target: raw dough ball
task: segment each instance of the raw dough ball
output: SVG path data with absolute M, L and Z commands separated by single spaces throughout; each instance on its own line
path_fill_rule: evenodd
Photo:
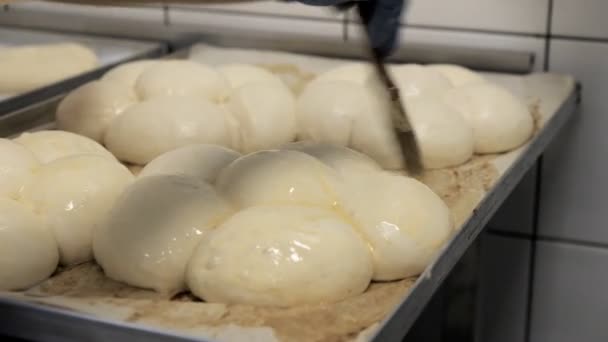
M 420 65 L 412 64 L 406 64 L 391 67 L 390 70 L 396 84 L 400 91 L 400 96 L 404 98 L 428 94 L 441 93 L 452 88 L 450 81 L 440 73 L 432 69 L 427 68 Z M 374 82 L 379 82 L 376 77 L 372 77 L 370 81 Z
M 281 149 L 299 151 L 305 153 L 314 157 L 337 171 L 342 175 L 351 172 L 352 170 L 365 171 L 376 171 L 381 170 L 381 167 L 369 157 L 363 154 L 346 147 L 323 143 L 319 143 L 304 141 L 284 145 Z
M 370 76 L 374 73 L 374 69 L 370 64 L 364 63 L 349 63 L 329 70 L 323 73 L 311 81 L 315 83 L 342 81 L 352 82 L 363 87 Z
M 445 94 L 445 100 L 460 112 L 473 128 L 476 153 L 495 153 L 508 151 L 517 147 L 526 142 L 533 132 L 534 126 L 532 115 L 526 105 L 504 88 L 490 83 L 482 83 L 478 84 L 472 84 L 457 88 Z
M 22 204 L 10 199 L 0 198 L 0 290 L 20 290 L 28 288 L 48 278 L 56 269 L 59 258 L 57 244 L 52 234 L 45 226 L 43 221 Z
M 239 88 L 233 92 L 227 104 L 229 110 L 238 123 L 239 140 L 238 145 L 241 151 L 247 153 L 275 147 L 294 140 L 296 135 L 295 98 L 285 86 L 271 83 L 249 83 Z
M 84 46 L 73 43 L 61 43 L 57 44 L 32 45 L 3 48 L 0 52 L 0 93 L 20 93 L 44 86 L 72 77 L 90 70 L 97 66 L 97 58 L 94 52 Z
M 82 154 L 93 154 L 116 160 L 112 154 L 101 145 L 92 139 L 70 132 L 55 130 L 45 130 L 31 133 L 24 133 L 17 137 L 14 141 L 24 146 L 28 149 L 33 152 L 37 159 L 42 163 L 48 163 L 60 158 Z
M 303 140 L 312 140 L 318 142 L 324 142 L 344 146 L 348 146 L 351 142 L 356 119 L 357 120 L 368 112 L 376 110 L 375 103 L 371 101 L 369 92 L 363 87 L 352 82 L 342 81 L 328 81 L 326 82 L 312 83 L 307 86 L 298 98 L 296 106 L 296 113 L 298 124 L 298 137 Z
M 322 302 L 333 302 L 362 293 L 368 286 L 373 271 L 368 247 L 354 231 L 353 227 L 328 210 L 317 208 L 293 206 L 264 206 L 250 208 L 238 213 L 204 238 L 196 250 L 188 266 L 187 277 L 188 286 L 195 295 L 209 302 L 213 302 L 273 306 L 292 306 Z
M 477 83 L 481 83 L 486 82 L 484 78 L 480 74 L 469 69 L 458 65 L 444 64 L 436 64 L 427 66 L 428 70 L 433 70 L 438 72 L 449 80 L 452 85 L 456 87 L 462 86 L 466 84 Z
M 375 89 L 369 89 L 351 82 L 341 81 L 326 81 L 328 82 L 310 83 L 298 99 L 296 109 L 298 124 L 298 134 L 300 139 L 324 142 L 345 146 L 350 146 L 370 156 L 386 169 L 398 169 L 403 167 L 403 159 L 393 129 L 387 106 L 383 104 L 381 95 L 374 93 Z
M 385 172 L 380 173 L 369 173 L 366 178 L 357 178 L 363 182 L 350 184 L 353 195 L 349 197 L 350 213 L 364 237 L 371 247 L 374 263 L 374 280 L 384 281 L 400 279 L 420 274 L 428 265 L 441 247 L 451 235 L 452 227 L 449 209 L 443 201 L 424 184 L 412 178 Z
M 223 101 L 229 93 L 229 86 L 226 80 L 216 71 L 211 68 L 195 62 L 184 60 L 173 60 L 171 61 L 160 61 L 156 64 L 148 68 L 141 74 L 136 83 L 135 89 L 140 98 L 145 99 L 164 96 L 182 96 L 203 97 L 212 101 Z
M 449 106 L 439 99 L 432 97 L 417 97 L 404 101 L 410 119 L 414 129 L 421 153 L 424 167 L 428 169 L 444 168 L 459 165 L 469 160 L 473 156 L 474 142 L 473 129 L 458 111 Z
M 163 154 L 153 160 L 145 166 L 139 175 L 141 177 L 162 174 L 185 175 L 210 183 L 214 183 L 221 170 L 233 161 L 241 156 L 239 153 L 224 147 L 216 145 L 202 144 L 181 147 Z
M 277 86 L 287 87 L 281 80 L 281 79 L 270 72 L 262 68 L 250 65 L 242 64 L 228 64 L 218 67 L 218 71 L 225 77 L 233 89 L 237 89 L 245 85 L 252 83 L 271 83 Z
M 109 80 L 118 82 L 123 84 L 133 89 L 139 77 L 145 70 L 154 65 L 160 61 L 154 60 L 137 60 L 139 61 L 129 62 L 115 67 L 103 75 L 102 80 Z
M 316 159 L 302 152 L 283 150 L 275 150 L 273 151 L 262 151 L 239 158 L 224 169 L 218 178 L 217 184 L 218 190 L 236 205 L 242 208 L 259 205 L 272 204 L 293 204 L 323 206 L 329 208 L 338 205 L 338 191 L 340 187 L 337 173 Z
M 6 197 L 17 198 L 22 187 L 28 182 L 34 171 L 40 164 L 34 154 L 29 150 L 23 146 L 7 139 L 0 139 L 0 196 Z
M 145 101 L 132 106 L 112 122 L 107 131 L 105 138 L 105 143 L 108 148 L 120 160 L 142 165 L 146 164 L 161 154 L 186 145 L 205 143 L 227 146 L 231 145 L 231 131 L 224 111 L 216 105 L 202 98 L 188 97 L 162 97 Z
M 109 211 L 117 197 L 121 194 L 126 186 L 133 180 L 133 176 L 127 168 L 115 161 L 95 155 L 80 155 L 58 159 L 40 167 L 35 174 L 33 180 L 24 187 L 21 199 L 43 217 L 52 231 L 59 245 L 60 261 L 63 266 L 85 262 L 92 259 L 92 252 L 91 248 L 93 232 L 102 221 L 106 219 Z
M 184 289 L 186 265 L 196 246 L 204 235 L 231 214 L 232 210 L 226 201 L 219 197 L 210 185 L 189 177 L 173 175 L 157 175 L 139 179 L 126 189 L 116 202 L 104 224 L 95 232 L 93 246 L 96 261 L 100 264 L 108 277 L 131 285 L 155 290 L 162 293 L 172 295 Z
M 102 142 L 104 134 L 111 121 L 136 102 L 136 98 L 135 94 L 131 88 L 121 83 L 114 81 L 93 81 L 81 86 L 68 94 L 59 104 L 56 114 L 56 120 L 59 129 L 65 130 L 86 136 L 99 142 Z

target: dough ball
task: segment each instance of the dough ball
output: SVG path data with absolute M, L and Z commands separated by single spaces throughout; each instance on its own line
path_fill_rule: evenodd
M 405 101 L 408 114 L 414 129 L 421 153 L 424 167 L 428 169 L 444 168 L 459 165 L 469 160 L 473 156 L 474 143 L 473 129 L 459 112 L 442 101 L 433 97 L 417 97 Z
M 131 285 L 155 290 L 162 293 L 172 295 L 184 289 L 186 265 L 196 246 L 204 235 L 231 214 L 232 210 L 226 201 L 219 197 L 210 185 L 189 177 L 173 175 L 157 175 L 141 178 L 131 184 L 119 198 L 109 214 L 108 219 L 94 234 L 94 252 L 96 261 L 100 264 L 108 277 Z
M 251 65 L 241 64 L 228 64 L 218 67 L 218 71 L 223 75 L 233 89 L 237 89 L 245 85 L 252 83 L 271 83 L 277 86 L 287 87 L 280 78 L 268 71 L 262 68 Z
M 187 277 L 188 286 L 195 295 L 209 302 L 271 306 L 293 306 L 323 302 L 334 302 L 362 293 L 368 286 L 373 271 L 368 247 L 354 231 L 353 227 L 327 209 L 293 206 L 264 206 L 249 208 L 238 213 L 205 237 L 196 250 L 188 266 Z
M 161 154 L 186 145 L 204 143 L 230 146 L 232 141 L 230 127 L 226 117 L 226 113 L 218 106 L 202 98 L 188 97 L 162 97 L 145 101 L 130 107 L 119 117 L 114 120 L 109 127 L 105 136 L 105 143 L 109 150 L 120 160 L 142 165 L 146 164 Z
M 0 196 L 5 197 L 17 198 L 20 191 L 25 184 L 29 181 L 33 174 L 33 172 L 40 164 L 34 154 L 29 150 L 23 146 L 7 139 L 0 139 Z
M 367 63 L 349 63 L 342 65 L 324 72 L 310 82 L 321 82 L 344 81 L 352 82 L 362 86 L 375 71 L 371 65 Z
M 448 78 L 447 78 L 440 73 L 432 69 L 427 68 L 423 66 L 414 64 L 407 64 L 390 67 L 390 71 L 396 84 L 400 91 L 400 96 L 403 98 L 444 92 L 452 88 L 452 86 Z M 379 82 L 375 76 L 370 79 L 373 82 Z
M 45 226 L 43 221 L 25 206 L 11 199 L 0 198 L 0 290 L 21 290 L 26 289 L 48 278 L 56 269 L 59 258 L 57 244 L 52 234 Z
M 388 107 L 383 101 L 381 95 L 375 93 L 377 89 L 366 88 L 352 82 L 340 81 L 329 81 L 309 84 L 297 100 L 296 111 L 298 123 L 298 135 L 300 139 L 352 147 L 357 150 L 371 157 L 386 169 L 397 169 L 403 167 L 403 159 L 393 129 Z
M 426 268 L 438 251 L 451 235 L 452 227 L 449 209 L 443 201 L 424 184 L 412 178 L 385 172 L 380 173 L 369 173 L 366 178 L 357 178 L 365 181 L 349 184 L 352 194 L 349 198 L 350 212 L 352 219 L 357 223 L 361 233 L 371 247 L 374 264 L 374 280 L 389 281 L 418 275 Z
M 198 63 L 186 60 L 172 60 L 170 61 L 160 61 L 156 64 L 146 69 L 138 78 L 135 87 L 136 92 L 141 99 L 150 99 L 154 97 L 171 96 L 183 96 L 202 97 L 215 102 L 222 101 L 226 98 L 229 90 L 229 86 L 227 82 L 218 72 L 211 68 Z
M 241 156 L 239 153 L 227 148 L 217 145 L 201 144 L 185 146 L 165 153 L 156 158 L 144 167 L 138 177 L 142 177 L 162 174 L 183 175 L 192 177 L 202 181 L 208 182 L 213 184 L 221 170 L 229 164 Z
M 70 265 L 85 262 L 92 259 L 92 234 L 102 221 L 106 219 L 109 211 L 117 197 L 121 194 L 126 186 L 133 180 L 133 176 L 127 168 L 115 161 L 95 155 L 79 155 L 58 159 L 40 167 L 35 174 L 33 180 L 24 187 L 22 194 L 22 200 L 44 219 L 53 233 L 59 245 L 60 261 L 61 265 Z
M 33 152 L 37 159 L 42 163 L 48 163 L 60 158 L 82 154 L 93 154 L 116 160 L 114 156 L 100 144 L 93 140 L 78 134 L 64 131 L 54 130 L 44 130 L 31 133 L 26 132 L 17 137 L 14 141 L 24 146 L 28 149 Z
M 366 171 L 377 171 L 382 169 L 377 163 L 367 156 L 363 154 L 346 147 L 324 143 L 319 143 L 304 141 L 284 145 L 281 149 L 299 151 L 315 157 L 325 164 L 331 167 L 343 175 L 353 170 Z
M 511 150 L 525 143 L 532 134 L 534 129 L 533 119 L 528 108 L 522 101 L 500 86 L 488 83 L 479 83 L 456 88 L 445 94 L 445 100 L 460 112 L 473 129 L 476 153 L 497 153 Z
M 21 93 L 55 83 L 88 71 L 96 67 L 98 63 L 95 53 L 87 47 L 73 43 L 27 45 L 0 49 L 0 93 Z
M 132 89 L 122 83 L 107 80 L 109 81 L 94 81 L 83 85 L 68 94 L 59 104 L 56 114 L 56 120 L 58 128 L 86 136 L 98 142 L 102 142 L 104 134 L 111 121 L 124 112 L 124 110 L 136 102 L 136 97 Z
M 154 60 L 139 60 L 136 61 L 125 63 L 113 68 L 107 72 L 103 75 L 102 80 L 108 80 L 118 82 L 124 84 L 134 90 L 137 80 L 142 73 L 150 67 L 157 64 L 160 61 Z
M 481 83 L 486 82 L 482 75 L 467 68 L 458 65 L 444 64 L 435 64 L 427 66 L 428 70 L 433 70 L 439 73 L 449 80 L 452 85 L 453 86 L 457 87 L 473 83 Z
M 365 88 L 352 82 L 342 81 L 328 81 L 326 82 L 312 83 L 307 86 L 298 98 L 296 106 L 296 112 L 298 124 L 298 135 L 300 139 L 334 144 L 343 146 L 347 146 L 351 143 L 355 121 L 367 113 L 376 109 Z
M 322 206 L 330 208 L 338 205 L 338 193 L 340 186 L 337 173 L 318 160 L 302 152 L 283 150 L 273 150 L 254 153 L 237 159 L 223 170 L 218 178 L 217 184 L 218 190 L 237 206 L 243 208 L 259 205 L 292 204 Z
M 284 86 L 271 83 L 249 83 L 235 90 L 230 97 L 227 107 L 238 124 L 238 146 L 241 151 L 247 153 L 276 147 L 294 140 L 296 135 L 295 99 L 290 91 Z

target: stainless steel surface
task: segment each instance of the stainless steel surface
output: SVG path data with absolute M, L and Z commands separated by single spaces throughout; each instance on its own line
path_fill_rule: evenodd
M 363 41 L 353 39 L 338 44 L 332 40 L 307 36 L 287 35 L 278 32 L 270 39 L 266 36 L 249 33 L 244 34 L 235 30 L 234 32 L 224 32 L 220 35 L 216 34 L 202 34 L 198 33 L 184 36 L 175 42 L 175 48 L 185 47 L 196 41 L 202 41 L 219 46 L 249 48 L 261 50 L 275 50 L 317 55 L 329 57 L 357 59 L 366 59 L 369 53 L 366 49 Z M 405 46 L 399 46 L 387 60 L 389 62 L 444 63 L 458 64 L 478 70 L 520 74 L 531 72 L 534 64 L 534 54 L 529 52 L 473 48 L 464 48 L 455 46 L 409 43 Z
M 108 38 L 69 34 L 50 33 L 32 30 L 18 29 L 0 26 L 0 45 L 5 46 L 10 46 L 28 44 L 60 42 L 70 41 L 80 43 L 92 49 L 97 55 L 101 64 L 96 68 L 88 72 L 21 94 L 13 96 L 1 96 L 0 101 L 0 115 L 4 115 L 32 104 L 40 102 L 58 95 L 64 94 L 82 84 L 99 77 L 108 70 L 119 63 L 137 59 L 158 57 L 166 53 L 167 47 L 165 43 L 148 41 L 140 41 Z
M 573 92 L 559 110 L 533 139 L 526 152 L 522 154 L 484 199 L 467 222 L 429 268 L 420 276 L 411 292 L 384 321 L 373 341 L 400 341 L 411 327 L 426 304 L 458 260 L 481 231 L 487 222 L 503 201 L 538 157 L 575 111 L 577 104 L 577 94 Z M 150 329 L 142 325 L 102 319 L 77 313 L 66 309 L 40 306 L 0 297 L 0 316 L 2 320 L 0 327 L 0 334 L 7 334 L 29 339 L 40 339 L 54 341 L 110 340 L 151 341 L 191 341 L 188 337 L 168 331 L 161 332 Z M 0 135 L 13 135 L 25 130 L 52 124 L 54 111 L 61 96 L 57 96 L 0 117 Z M 293 51 L 294 49 L 274 47 L 275 41 L 263 41 L 249 42 L 258 49 L 269 49 Z M 309 40 L 296 50 L 301 53 L 316 54 L 325 48 L 321 46 L 313 46 Z M 187 55 L 187 50 L 177 52 L 174 56 L 178 57 Z M 213 39 L 205 39 L 205 42 L 223 41 L 221 37 Z M 345 57 L 334 50 L 334 56 Z M 230 45 L 224 39 L 222 46 Z M 289 46 L 298 46 L 294 40 Z

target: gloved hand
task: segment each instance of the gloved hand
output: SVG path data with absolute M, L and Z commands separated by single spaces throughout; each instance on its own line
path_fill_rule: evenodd
M 408 0 L 295 0 L 301 3 L 313 6 L 334 6 L 343 10 L 356 6 L 359 14 L 364 24 L 367 24 L 368 35 L 373 49 L 379 53 L 381 57 L 387 57 L 393 50 L 398 40 L 400 18 Z

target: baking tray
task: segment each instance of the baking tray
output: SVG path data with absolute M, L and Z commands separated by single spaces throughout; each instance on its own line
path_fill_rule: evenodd
M 400 341 L 406 334 L 430 299 L 459 259 L 479 234 L 500 205 L 549 144 L 575 113 L 579 102 L 579 91 L 573 79 L 567 76 L 551 74 L 535 74 L 524 76 L 488 73 L 486 77 L 508 88 L 536 109 L 538 130 L 533 138 L 519 149 L 494 157 L 491 162 L 499 174 L 491 189 L 486 192 L 479 202 L 461 222 L 464 222 L 458 232 L 444 248 L 434 261 L 415 282 L 404 296 L 394 303 L 394 309 L 385 318 L 352 337 L 357 340 L 388 341 Z M 150 341 L 178 341 L 209 340 L 209 334 L 166 328 L 162 322 L 153 324 L 136 323 L 108 314 L 101 313 L 102 309 L 89 311 L 47 302 L 26 301 L 17 294 L 6 293 L 0 296 L 0 334 L 36 340 L 55 341 L 109 340 Z M 301 51 L 312 55 L 304 58 L 292 54 L 219 47 L 203 44 L 192 48 L 192 59 L 202 59 L 211 64 L 236 62 L 257 63 L 259 58 L 267 62 L 269 54 L 281 61 L 287 62 L 291 59 L 304 69 L 321 71 L 342 61 L 334 59 L 311 57 L 316 54 L 322 54 L 323 50 L 316 51 L 313 44 L 307 44 L 307 50 Z M 54 98 L 22 109 L 0 118 L 0 135 L 9 135 L 43 126 L 52 125 L 53 114 L 59 98 Z M 188 53 L 180 50 L 175 56 L 182 57 Z M 265 341 L 259 335 L 255 335 L 258 341 Z M 231 340 L 225 334 L 221 340 Z M 240 336 L 232 341 L 242 340 L 244 335 Z
M 0 94 L 0 115 L 12 112 L 33 103 L 37 103 L 54 96 L 64 94 L 82 84 L 99 77 L 107 70 L 120 63 L 132 60 L 146 58 L 153 58 L 161 56 L 167 52 L 167 43 L 152 41 L 142 41 L 110 38 L 97 36 L 57 33 L 0 26 L 0 48 L 30 44 L 55 43 L 70 41 L 82 44 L 95 52 L 99 61 L 99 66 L 92 70 L 18 95 Z

